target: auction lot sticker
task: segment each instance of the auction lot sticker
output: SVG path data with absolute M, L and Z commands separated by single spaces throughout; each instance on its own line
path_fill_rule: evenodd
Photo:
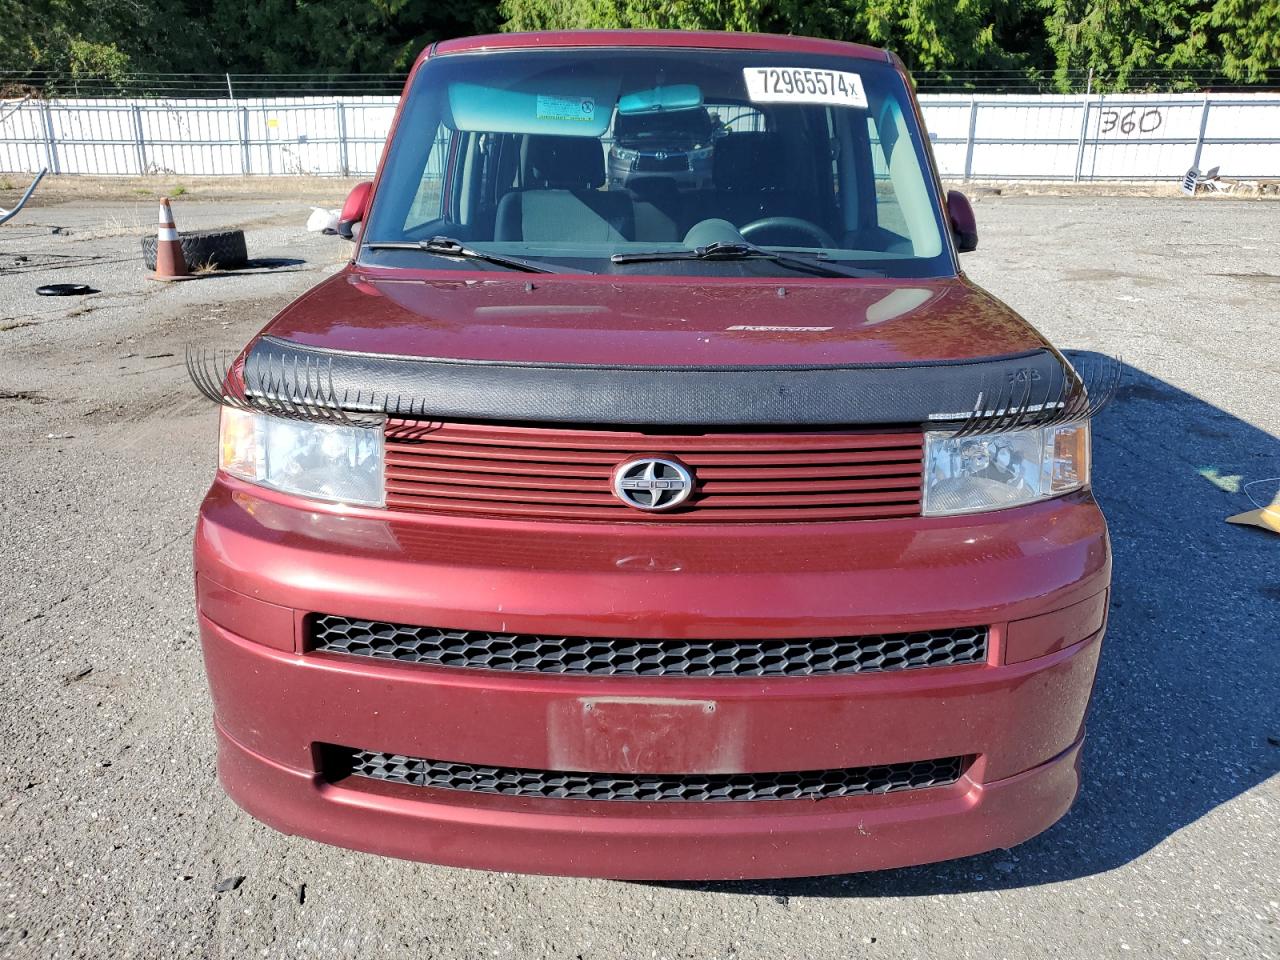
M 762 102 L 828 104 L 866 109 L 868 104 L 860 76 L 854 73 L 821 69 L 794 67 L 748 67 L 743 69 L 744 79 L 750 101 Z

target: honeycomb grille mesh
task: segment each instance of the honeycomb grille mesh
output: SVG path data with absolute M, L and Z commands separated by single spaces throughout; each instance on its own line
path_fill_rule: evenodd
M 337 747 L 331 749 L 330 773 L 335 779 L 352 776 L 422 787 L 531 798 L 603 801 L 665 802 L 705 802 L 822 799 L 894 792 L 955 783 L 963 772 L 964 758 L 956 757 L 853 768 L 783 773 L 661 775 L 581 773 L 484 766 L 407 757 L 397 754 Z
M 309 618 L 310 648 L 317 651 L 435 665 L 501 671 L 613 676 L 730 677 L 804 676 L 874 672 L 980 663 L 987 657 L 987 630 L 983 626 L 837 638 L 757 640 L 655 640 L 570 637 L 486 632 L 404 625 L 321 614 Z

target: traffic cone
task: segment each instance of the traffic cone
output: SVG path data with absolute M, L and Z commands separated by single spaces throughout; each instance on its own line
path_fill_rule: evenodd
M 192 279 L 187 267 L 174 220 L 169 198 L 160 199 L 159 218 L 156 251 L 156 265 L 155 272 L 148 275 L 150 279 L 162 281 L 174 281 Z

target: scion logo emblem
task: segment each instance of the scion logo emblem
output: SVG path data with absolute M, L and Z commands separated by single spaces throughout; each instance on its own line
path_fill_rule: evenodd
M 671 509 L 686 501 L 694 490 L 694 479 L 688 468 L 673 460 L 658 458 L 643 458 L 625 462 L 614 471 L 613 489 L 616 496 L 629 506 L 648 511 L 663 511 Z

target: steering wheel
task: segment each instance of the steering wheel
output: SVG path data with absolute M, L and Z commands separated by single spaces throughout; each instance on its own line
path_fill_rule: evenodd
M 770 216 L 755 220 L 739 228 L 739 232 L 744 239 L 752 239 L 753 234 L 775 231 L 787 232 L 803 234 L 806 238 L 815 241 L 814 246 L 833 248 L 838 245 L 828 232 L 816 224 L 800 218 L 781 216 Z

